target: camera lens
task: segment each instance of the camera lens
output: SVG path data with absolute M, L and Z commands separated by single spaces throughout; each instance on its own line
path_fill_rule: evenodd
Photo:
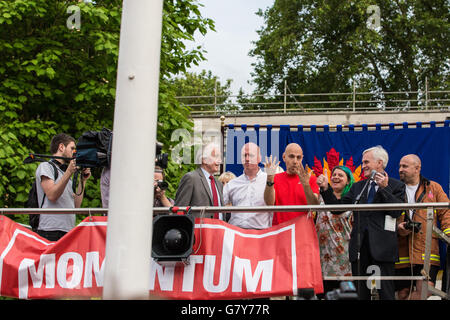
M 157 183 L 157 186 L 162 190 L 166 190 L 168 188 L 168 184 L 167 182 L 163 180 L 159 180 Z

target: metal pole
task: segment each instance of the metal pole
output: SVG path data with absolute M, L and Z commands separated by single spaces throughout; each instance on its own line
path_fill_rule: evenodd
M 116 99 L 114 119 L 114 134 L 112 158 L 109 211 L 106 241 L 103 299 L 148 299 L 149 295 L 151 242 L 153 207 L 153 184 L 149 182 L 154 173 L 155 146 L 159 82 L 159 74 L 163 0 L 124 0 L 123 4 L 118 65 Z
M 224 125 L 225 120 L 225 116 L 223 114 L 220 118 L 221 124 L 221 134 L 222 144 L 222 148 L 221 152 L 223 160 L 220 165 L 220 174 L 222 174 L 224 172 L 225 168 L 225 161 L 226 157 L 225 152 L 226 148 L 225 133 L 225 123 Z
M 287 82 L 285 79 L 284 84 L 284 113 L 286 113 L 286 109 L 287 99 L 286 95 L 287 93 Z
M 426 76 L 425 79 L 425 110 L 428 110 L 428 80 Z
M 450 296 L 450 244 L 447 244 L 447 250 L 446 254 L 447 258 L 446 269 L 446 283 L 445 288 L 446 286 L 446 292 L 447 296 Z M 442 284 L 443 286 L 444 284 L 444 280 Z
M 356 100 L 355 102 L 356 98 L 356 90 L 355 83 L 353 80 L 353 93 L 352 102 L 353 112 L 357 111 L 356 110 Z
M 433 213 L 434 211 L 432 207 L 427 208 L 426 240 L 425 245 L 425 255 L 424 260 L 423 275 L 428 277 L 430 269 L 431 246 L 432 237 L 433 231 L 433 220 L 434 216 Z M 421 295 L 421 300 L 426 300 L 428 295 L 428 278 L 425 280 L 423 280 Z
M 406 203 L 378 204 L 357 204 L 347 205 L 343 204 L 327 205 L 295 205 L 273 206 L 221 206 L 217 207 L 213 206 L 209 206 L 179 207 L 179 211 L 186 211 L 189 207 L 192 212 L 200 212 L 204 211 L 205 213 L 218 212 L 242 213 L 249 212 L 265 212 L 269 211 L 278 212 L 317 211 L 363 211 L 384 210 L 422 209 L 432 208 L 439 209 L 450 209 L 450 203 L 446 202 L 434 202 L 430 203 L 416 203 L 412 204 Z M 7 214 L 41 214 L 45 213 L 58 214 L 98 214 L 107 213 L 109 209 L 97 208 L 47 208 L 43 209 L 39 208 L 0 208 L 0 215 Z M 157 207 L 152 209 L 154 213 L 169 213 L 169 208 Z M 436 228 L 436 235 L 443 239 L 444 241 L 448 242 L 448 236 L 443 235 Z M 434 233 L 435 228 L 432 228 Z
M 344 281 L 365 280 L 422 280 L 425 278 L 422 276 L 378 276 L 373 275 L 369 276 L 323 276 L 323 280 L 331 280 Z
M 214 96 L 214 106 L 215 114 L 217 114 L 217 78 L 215 81 Z

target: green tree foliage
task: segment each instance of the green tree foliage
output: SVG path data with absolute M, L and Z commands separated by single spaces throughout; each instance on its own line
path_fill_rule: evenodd
M 103 127 L 112 128 L 113 121 L 122 0 L 100 0 L 92 2 L 49 0 L 9 0 L 0 2 L 0 207 L 23 207 L 34 176 L 36 165 L 25 165 L 21 163 L 29 152 L 48 153 L 51 137 L 58 132 L 65 132 L 77 138 L 84 132 L 90 130 L 99 130 Z M 195 32 L 205 33 L 214 29 L 213 21 L 202 17 L 198 9 L 199 4 L 192 0 L 164 0 L 161 54 L 158 132 L 158 140 L 164 143 L 167 152 L 175 142 L 170 141 L 172 131 L 177 128 L 192 129 L 188 108 L 182 106 L 175 98 L 175 91 L 168 79 L 181 72 L 185 72 L 190 65 L 204 59 L 200 46 L 189 51 L 183 42 L 192 40 Z M 88 184 L 83 207 L 100 207 L 99 176 L 101 171 L 94 171 L 94 177 Z M 76 6 L 79 10 L 81 25 L 77 28 L 67 28 L 74 11 L 68 11 L 69 6 Z M 189 168 L 172 165 L 168 167 L 168 176 L 174 181 L 178 181 L 181 174 Z M 175 186 L 171 185 L 172 193 Z
M 192 110 L 199 111 L 206 111 L 219 112 L 228 110 L 228 105 L 222 105 L 230 102 L 231 90 L 230 88 L 232 80 L 228 78 L 223 85 L 218 77 L 213 75 L 211 71 L 202 70 L 199 74 L 187 72 L 170 80 L 170 82 L 175 89 L 176 95 L 179 97 L 193 97 L 191 98 L 179 98 L 180 102 L 188 106 L 192 106 Z M 219 105 L 215 108 L 214 104 Z M 194 106 L 196 105 L 203 105 L 201 106 Z
M 285 79 L 293 93 L 316 93 L 351 92 L 354 80 L 359 91 L 377 92 L 398 91 L 419 91 L 424 89 L 427 76 L 430 90 L 441 90 L 449 87 L 450 55 L 450 4 L 448 0 L 419 1 L 411 0 L 396 1 L 384 0 L 371 1 L 367 0 L 349 1 L 302 1 L 276 0 L 272 6 L 264 11 L 260 10 L 257 14 L 265 19 L 265 25 L 258 31 L 259 37 L 250 53 L 257 61 L 254 65 L 253 81 L 257 86 L 257 93 L 283 93 Z M 372 5 L 378 6 L 380 27 L 376 29 L 372 23 L 375 12 L 367 9 Z

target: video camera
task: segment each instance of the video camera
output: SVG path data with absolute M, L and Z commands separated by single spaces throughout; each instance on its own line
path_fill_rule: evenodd
M 43 162 L 48 161 L 44 158 L 59 159 L 69 162 L 74 159 L 76 160 L 76 165 L 81 168 L 86 168 L 109 167 L 111 160 L 112 134 L 111 130 L 104 128 L 100 131 L 88 131 L 82 134 L 76 145 L 76 151 L 72 158 L 41 154 L 30 153 L 28 157 L 22 163 Z
M 78 176 L 82 169 L 86 168 L 109 167 L 111 162 L 112 135 L 112 131 L 104 127 L 101 131 L 88 131 L 83 133 L 76 144 L 76 151 L 72 158 L 50 155 L 30 153 L 28 157 L 23 162 L 24 164 L 36 162 L 43 162 L 48 161 L 44 158 L 65 160 L 67 162 L 76 159 L 76 165 L 81 169 L 76 171 L 73 178 L 73 185 L 72 185 L 74 193 L 77 187 Z
M 168 160 L 168 154 L 166 153 L 162 153 L 162 150 L 163 144 L 157 141 L 156 144 L 156 153 L 155 166 L 158 166 L 162 168 L 162 169 L 166 169 L 167 168 Z

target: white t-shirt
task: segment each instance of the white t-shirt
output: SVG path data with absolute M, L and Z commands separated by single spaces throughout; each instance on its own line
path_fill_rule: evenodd
M 232 180 L 226 184 L 223 191 L 225 204 L 231 203 L 234 206 L 265 206 L 264 197 L 264 191 L 266 186 L 267 174 L 259 170 L 256 177 L 251 180 L 244 174 Z M 272 212 L 254 212 L 252 213 L 231 213 L 230 224 L 243 228 L 250 229 L 263 229 L 271 227 L 273 214 Z
M 54 231 L 59 230 L 67 232 L 75 227 L 75 214 L 40 214 L 38 230 L 49 231 Z M 72 180 L 69 180 L 62 195 L 54 202 L 48 200 L 48 197 L 46 196 L 43 203 L 42 208 L 74 208 L 75 206 L 74 195 L 72 189 Z M 41 205 L 44 194 L 41 184 L 41 177 L 45 176 L 54 181 L 54 169 L 51 164 L 47 162 L 43 162 L 38 167 L 36 171 L 36 187 L 39 205 Z M 54 182 L 58 182 L 65 173 L 56 165 L 58 172 L 58 179 Z
M 415 203 L 415 195 L 418 188 L 419 184 L 415 185 L 406 185 L 406 191 L 408 202 L 409 203 Z M 412 219 L 413 210 L 409 210 L 409 217 Z

